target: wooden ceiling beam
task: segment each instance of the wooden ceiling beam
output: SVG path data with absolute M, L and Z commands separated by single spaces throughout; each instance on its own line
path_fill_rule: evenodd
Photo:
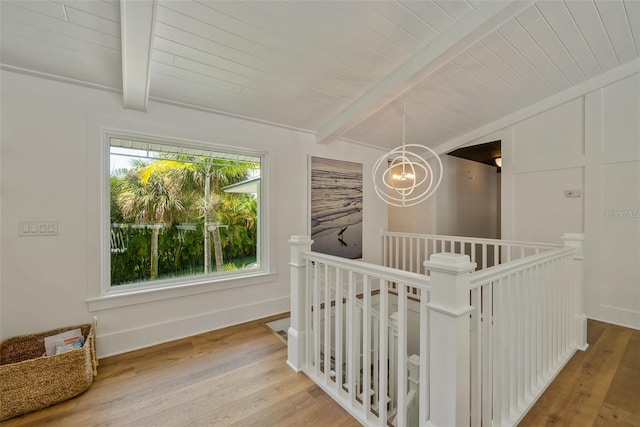
M 146 111 L 149 94 L 150 78 L 150 68 L 155 16 L 155 0 L 120 0 L 121 26 L 122 60 L 123 95 L 123 108 Z
M 499 2 L 478 2 L 478 7 L 456 23 L 440 37 L 428 45 L 387 76 L 362 96 L 320 128 L 316 135 L 316 143 L 327 143 L 339 138 L 351 129 L 358 125 L 383 108 L 395 99 L 405 93 L 423 79 L 439 69 L 455 57 L 466 50 L 485 36 L 532 4 L 535 1 Z

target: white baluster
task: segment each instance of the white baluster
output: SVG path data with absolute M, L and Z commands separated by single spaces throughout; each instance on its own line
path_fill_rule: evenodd
M 422 242 L 421 244 L 421 239 L 417 239 L 415 240 L 416 248 L 416 273 L 421 274 L 422 274 L 422 263 L 421 254 L 422 256 L 421 250 Z
M 493 359 L 494 355 L 493 332 L 493 314 L 494 309 L 493 292 L 493 283 L 490 283 L 482 288 L 482 316 L 481 331 L 482 341 L 481 345 L 482 349 L 482 412 L 482 425 L 491 427 L 493 415 L 492 407 L 493 395 L 493 385 L 494 381 L 493 372 Z
M 531 268 L 527 268 L 523 273 L 522 278 L 522 292 L 521 297 L 523 310 L 522 314 L 524 318 L 524 328 L 523 332 L 524 336 L 524 362 L 523 366 L 524 372 L 524 387 L 525 393 L 529 393 L 532 389 L 532 383 L 531 379 L 532 373 L 533 348 L 532 321 L 533 314 L 532 309 L 531 276 Z
M 487 267 L 487 245 L 486 243 L 482 243 L 481 248 L 482 246 L 482 269 L 486 269 Z
M 331 343 L 332 337 L 331 330 L 332 310 L 330 290 L 331 290 L 330 270 L 329 266 L 325 263 L 323 272 L 324 284 L 324 359 L 324 376 L 325 384 L 329 385 L 331 370 Z
M 471 259 L 470 257 L 471 262 L 477 263 L 476 258 L 476 243 L 471 243 Z
M 408 239 L 409 243 L 409 270 L 407 271 L 415 272 L 414 267 L 414 248 L 415 240 L 412 236 Z
M 312 302 L 313 322 L 312 320 L 313 342 L 312 352 L 313 356 L 313 372 L 316 377 L 319 377 L 320 373 L 321 357 L 321 320 L 320 291 L 322 269 L 320 263 L 316 262 L 315 264 L 312 288 L 312 294 L 313 298 Z
M 347 316 L 347 378 L 347 387 L 349 395 L 349 400 L 352 407 L 356 405 L 357 392 L 356 388 L 357 362 L 359 358 L 359 350 L 355 346 L 359 347 L 358 336 L 359 323 L 357 315 L 356 301 L 356 293 L 354 281 L 354 275 L 353 271 L 349 271 L 348 278 Z
M 383 249 L 382 258 L 382 265 L 385 266 L 390 266 L 388 259 L 388 248 L 389 236 L 383 233 L 382 238 L 382 251 Z
M 371 395 L 370 393 L 371 387 L 371 328 L 371 286 L 368 275 L 363 275 L 363 305 L 362 328 L 362 401 L 365 414 L 369 414 L 371 403 Z
M 493 396 L 492 394 L 494 424 L 499 426 L 503 424 L 503 389 L 505 373 L 504 366 L 504 355 L 502 339 L 504 336 L 504 327 L 505 321 L 503 309 L 504 305 L 503 290 L 503 279 L 501 278 L 493 283 L 493 322 L 494 340 L 492 341 L 493 355 L 492 362 L 493 382 Z
M 426 424 L 429 416 L 429 355 L 429 327 L 428 320 L 429 314 L 427 305 L 429 301 L 427 290 L 420 290 L 420 326 L 419 330 L 420 338 L 420 374 L 419 397 L 420 404 L 419 407 L 419 421 L 418 425 L 422 426 Z
M 527 336 L 525 329 L 525 304 L 523 280 L 523 272 L 518 272 L 515 276 L 514 290 L 516 300 L 514 301 L 517 308 L 516 338 L 517 342 L 517 357 L 516 368 L 518 372 L 517 381 L 517 405 L 518 409 L 524 402 L 525 394 L 525 343 Z
M 344 308 L 343 299 L 343 276 L 342 269 L 336 268 L 336 279 L 335 299 L 336 303 L 335 308 L 335 363 L 334 367 L 335 373 L 335 382 L 336 390 L 341 391 L 342 387 L 343 370 L 342 366 L 343 362 L 343 332 L 344 328 L 343 312 Z
M 372 326 L 372 349 L 371 353 L 372 361 L 372 378 L 371 385 L 373 396 L 373 400 L 371 404 L 373 409 L 377 411 L 378 400 L 380 399 L 379 372 L 379 367 L 380 363 L 379 356 L 379 320 L 376 314 L 371 318 Z
M 471 371 L 471 426 L 480 425 L 481 421 L 481 386 L 482 382 L 481 361 L 482 358 L 481 349 L 482 338 L 481 333 L 481 321 L 482 313 L 480 312 L 481 304 L 480 296 L 481 292 L 481 288 L 476 288 L 471 291 L 471 304 L 474 308 L 471 312 L 471 363 L 470 367 Z
M 508 276 L 508 281 L 505 290 L 508 303 L 506 308 L 508 317 L 507 334 L 508 364 L 509 370 L 508 395 L 508 409 L 509 407 L 508 417 L 511 418 L 511 414 L 517 409 L 517 324 L 517 308 L 514 304 L 514 290 L 515 276 L 512 274 Z
M 408 396 L 412 397 L 408 403 L 406 423 L 407 426 L 418 426 L 419 406 L 419 380 L 420 358 L 418 355 L 413 354 L 407 358 L 408 376 L 408 384 L 409 392 Z
M 511 344 L 510 340 L 511 336 L 510 331 L 511 321 L 509 291 L 510 280 L 508 276 L 501 279 L 501 285 L 500 290 L 502 302 L 501 308 L 502 320 L 500 331 L 500 340 L 502 344 L 501 353 L 502 351 L 502 369 L 503 369 L 501 389 L 502 395 L 502 412 L 503 422 L 510 420 L 510 394 L 511 378 L 512 374 L 510 365 L 511 361 L 510 357 L 511 355 L 510 350 Z
M 398 336 L 397 351 L 397 394 L 398 398 L 397 407 L 398 409 L 396 426 L 407 426 L 406 414 L 407 408 L 407 286 L 402 283 L 398 283 L 398 311 L 397 316 L 398 328 L 397 332 Z
M 379 387 L 378 410 L 380 425 L 386 427 L 388 415 L 387 406 L 388 386 L 388 361 L 390 357 L 388 349 L 389 347 L 389 321 L 388 317 L 389 293 L 389 286 L 387 280 L 381 280 L 380 287 L 380 298 L 379 313 L 380 317 L 379 340 L 379 371 Z
M 389 322 L 390 326 L 389 331 L 390 343 L 389 347 L 390 351 L 389 362 L 389 367 L 390 371 L 389 376 L 390 400 L 392 410 L 397 410 L 397 398 L 398 394 L 397 385 L 397 373 L 398 345 L 398 337 L 397 333 L 398 327 L 398 323 L 397 319 L 398 313 L 394 311 L 389 318 Z
M 408 271 L 407 268 L 407 254 L 408 252 L 407 247 L 410 242 L 409 238 L 403 236 L 401 252 L 402 262 L 402 270 L 404 271 Z

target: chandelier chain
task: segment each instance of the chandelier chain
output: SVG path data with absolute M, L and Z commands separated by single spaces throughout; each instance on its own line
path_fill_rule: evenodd
M 402 118 L 402 145 L 404 146 L 406 142 L 406 132 L 405 105 L 405 99 L 403 98 Z

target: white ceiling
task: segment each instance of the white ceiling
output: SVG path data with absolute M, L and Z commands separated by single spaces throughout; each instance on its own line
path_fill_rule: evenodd
M 315 132 L 320 143 L 340 137 L 389 148 L 398 146 L 401 134 L 402 94 L 406 92 L 407 142 L 435 147 L 640 57 L 640 0 L 466 1 L 439 0 L 395 1 L 207 1 L 85 0 L 1 1 L 1 68 L 40 74 L 124 92 L 125 107 L 144 109 L 149 98 Z

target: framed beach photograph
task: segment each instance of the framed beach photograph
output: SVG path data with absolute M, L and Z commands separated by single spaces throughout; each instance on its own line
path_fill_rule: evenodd
M 310 232 L 311 238 L 314 242 L 311 247 L 313 251 L 352 259 L 362 259 L 362 221 L 363 191 L 363 164 L 310 156 L 309 168 L 310 172 Z

